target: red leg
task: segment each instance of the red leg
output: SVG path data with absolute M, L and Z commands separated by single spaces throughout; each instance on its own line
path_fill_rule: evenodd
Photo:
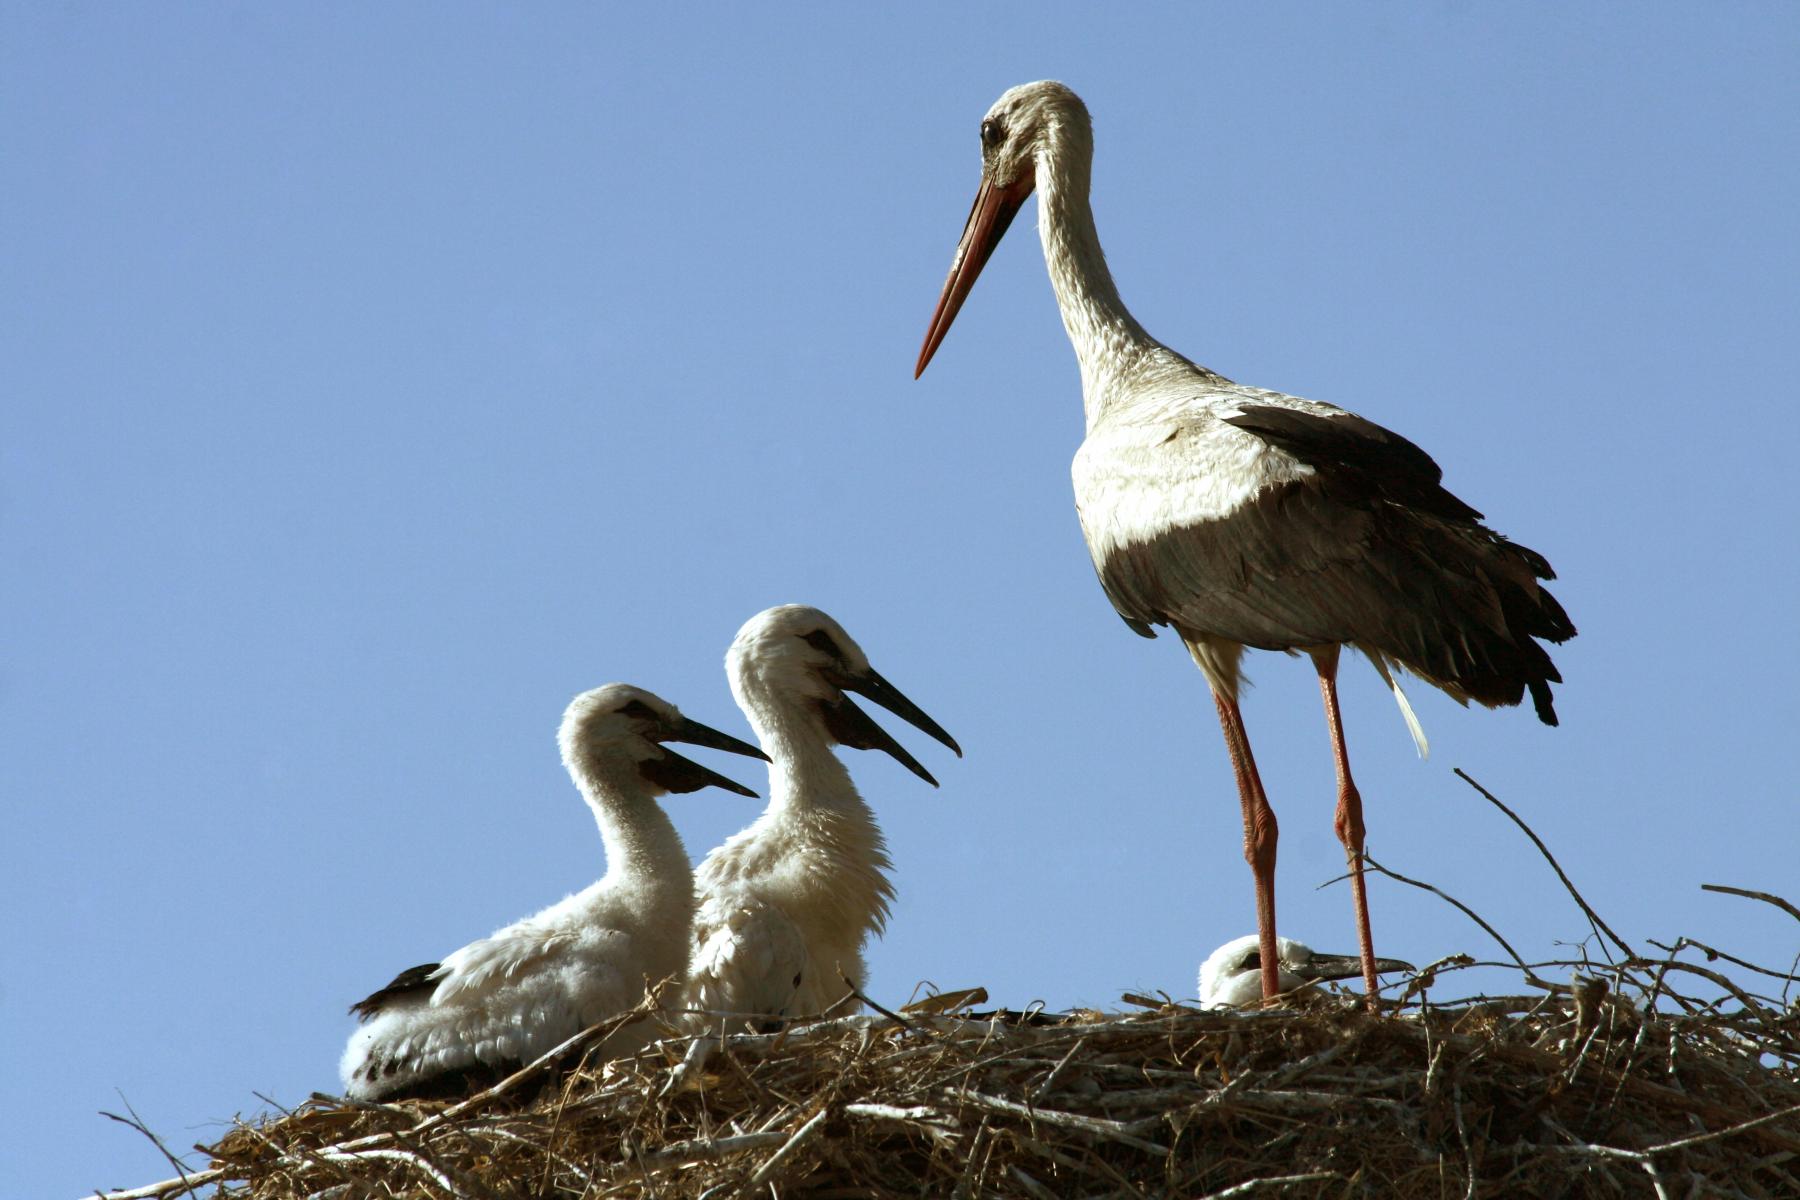
M 1215 688 L 1214 695 L 1241 799 L 1245 833 L 1244 851 L 1255 880 L 1262 990 L 1265 1002 L 1279 993 L 1279 957 L 1275 939 L 1274 874 L 1278 836 L 1278 823 L 1264 793 L 1237 702 Z
M 1317 671 L 1333 748 L 1338 786 L 1338 798 L 1334 823 L 1337 834 L 1345 849 L 1351 880 L 1360 953 L 1366 991 L 1366 1004 L 1372 1012 L 1376 1009 L 1377 983 L 1370 920 L 1367 902 L 1363 857 L 1365 833 L 1361 799 L 1350 772 L 1335 682 L 1340 648 L 1332 645 L 1328 650 L 1313 653 L 1312 657 Z

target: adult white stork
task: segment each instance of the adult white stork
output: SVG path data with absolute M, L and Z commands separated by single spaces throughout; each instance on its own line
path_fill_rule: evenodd
M 1107 270 L 1088 201 L 1093 147 L 1090 119 L 1081 99 L 1061 83 L 1043 81 L 1008 90 L 981 120 L 982 180 L 914 373 L 922 374 L 1002 234 L 1034 188 L 1040 195 L 1040 229 L 1048 270 L 1081 369 L 1087 433 L 1072 466 L 1079 517 L 1104 591 L 1128 625 L 1146 638 L 1161 624 L 1175 629 L 1211 685 L 1242 802 L 1246 857 L 1255 875 L 1263 993 L 1280 991 L 1273 889 L 1277 831 L 1239 711 L 1240 660 L 1245 647 L 1309 653 L 1320 682 L 1337 772 L 1336 829 L 1349 858 L 1364 978 L 1372 1005 L 1376 975 L 1362 870 L 1364 829 L 1360 799 L 1347 762 L 1335 684 L 1340 648 L 1361 649 L 1392 687 L 1391 663 L 1407 668 L 1460 702 L 1515 705 L 1528 690 L 1540 720 L 1555 725 L 1550 685 L 1561 678 L 1538 639 L 1560 643 L 1576 633 L 1561 605 L 1538 583 L 1555 577 L 1545 559 L 1483 526 L 1478 512 L 1442 488 L 1440 469 L 1423 450 L 1398 435 L 1338 407 L 1233 383 L 1159 343 L 1128 313 Z M 1424 737 L 1397 686 L 1394 692 L 1423 754 Z
M 502 1077 L 596 1022 L 637 1005 L 651 984 L 685 975 L 694 902 L 692 872 L 679 835 L 655 797 L 716 786 L 753 798 L 758 794 L 660 745 L 671 740 L 763 758 L 758 748 L 682 716 L 675 707 L 645 690 L 612 683 L 574 698 L 558 732 L 563 761 L 598 822 L 608 864 L 603 878 L 576 894 L 433 963 L 411 968 L 350 1009 L 365 1022 L 351 1035 L 340 1066 L 346 1094 L 363 1100 L 455 1095 Z M 600 1048 L 609 1057 L 632 1053 L 653 1036 L 648 1022 L 617 1031 Z
M 851 700 L 847 692 L 867 697 L 961 755 L 955 740 L 871 666 L 866 654 L 836 621 L 817 609 L 788 604 L 763 611 L 741 627 L 725 658 L 732 691 L 771 760 L 769 805 L 757 821 L 708 854 L 696 872 L 699 903 L 684 1007 L 698 1014 L 738 1014 L 775 1018 L 846 1012 L 841 974 L 861 989 L 865 974 L 862 943 L 883 930 L 894 890 L 887 873 L 891 865 L 874 814 L 832 748 L 882 749 L 934 787 L 937 781 L 919 762 Z
M 1260 935 L 1252 934 L 1229 941 L 1213 952 L 1198 970 L 1199 1000 L 1203 1008 L 1242 1008 L 1254 1006 L 1263 1000 Z M 1303 943 L 1283 937 L 1276 938 L 1278 987 L 1284 993 L 1318 982 L 1351 977 L 1362 972 L 1361 957 L 1320 952 Z M 1413 971 L 1412 965 L 1402 961 L 1379 958 L 1374 961 L 1378 973 Z

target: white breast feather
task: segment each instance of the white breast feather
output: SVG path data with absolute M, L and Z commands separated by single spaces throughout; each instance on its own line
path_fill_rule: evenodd
M 840 972 L 862 987 L 865 972 L 861 948 L 865 937 L 883 928 L 893 887 L 885 875 L 889 862 L 871 814 L 853 790 L 829 809 L 765 816 L 709 854 L 696 874 L 700 898 L 684 1010 L 813 1017 L 842 1000 L 846 991 Z M 853 1010 L 837 1007 L 834 1016 Z
M 696 920 L 694 952 L 689 967 L 688 1006 L 707 1012 L 732 1012 L 778 1015 L 801 1011 L 794 1003 L 802 985 L 814 975 L 803 933 L 793 921 L 775 907 L 752 899 L 735 903 L 719 897 L 704 905 Z
M 1337 412 L 1329 406 L 1244 388 L 1224 395 L 1114 406 L 1095 424 L 1075 456 L 1072 471 L 1078 514 L 1096 565 L 1122 547 L 1147 541 L 1171 528 L 1226 517 L 1265 488 L 1310 477 L 1315 470 L 1254 435 L 1224 423 L 1223 417 L 1237 414 L 1243 404 L 1287 400 L 1286 406 Z

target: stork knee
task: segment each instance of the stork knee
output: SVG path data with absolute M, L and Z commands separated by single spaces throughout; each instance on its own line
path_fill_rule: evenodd
M 1353 784 L 1345 787 L 1340 793 L 1334 824 L 1335 831 L 1346 851 L 1356 856 L 1361 856 L 1365 839 L 1365 827 L 1363 822 L 1360 796 Z
M 1254 871 L 1271 872 L 1275 866 L 1278 838 L 1278 824 L 1272 810 L 1265 807 L 1259 812 L 1252 815 L 1245 832 L 1244 858 Z

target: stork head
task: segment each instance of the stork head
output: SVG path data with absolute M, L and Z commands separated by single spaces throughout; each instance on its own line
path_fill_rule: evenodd
M 1200 1005 L 1207 1008 L 1256 1007 L 1261 1001 L 1261 959 L 1258 935 L 1252 934 L 1232 940 L 1217 949 L 1199 969 Z M 1303 943 L 1278 936 L 1279 973 L 1281 990 L 1287 992 L 1317 981 L 1352 977 L 1361 974 L 1360 957 L 1317 952 Z M 1398 960 L 1376 959 L 1376 970 L 1381 973 L 1413 970 L 1412 965 Z
M 579 694 L 566 709 L 558 736 L 563 759 L 570 768 L 607 778 L 638 778 L 652 795 L 692 792 L 712 785 L 753 798 L 756 792 L 664 747 L 663 742 L 683 742 L 768 760 L 759 748 L 685 717 L 673 705 L 648 691 L 617 682 Z
M 1036 185 L 1039 163 L 1055 148 L 1061 148 L 1063 161 L 1086 166 L 1092 155 L 1091 122 L 1085 105 L 1073 91 L 1059 82 L 1045 80 L 1009 88 L 988 111 L 979 126 L 982 161 L 981 182 L 915 367 L 915 378 L 921 375 L 939 346 L 995 247 Z
M 798 707 L 816 716 L 829 737 L 841 746 L 884 751 L 934 787 L 938 783 L 920 763 L 848 697 L 847 692 L 858 694 L 887 709 L 961 755 L 960 748 L 951 736 L 872 667 L 860 646 L 829 615 L 808 606 L 783 605 L 760 612 L 740 629 L 725 658 L 734 696 L 746 711 L 768 710 L 771 701 L 780 708 Z

